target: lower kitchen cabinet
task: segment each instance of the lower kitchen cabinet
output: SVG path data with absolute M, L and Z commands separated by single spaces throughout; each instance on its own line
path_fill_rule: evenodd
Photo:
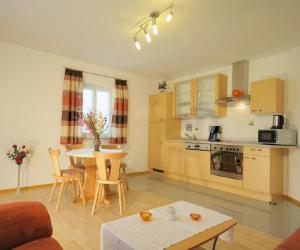
M 270 193 L 270 157 L 260 156 L 250 156 L 250 155 L 244 157 L 244 162 L 243 183 L 243 188 L 249 190 L 265 193 Z
M 275 148 L 267 149 L 261 149 L 253 147 L 249 148 L 245 147 L 244 150 L 245 154 L 244 155 L 243 182 L 243 187 L 245 190 L 254 191 L 261 193 L 273 195 L 282 195 L 283 169 L 283 151 L 280 149 L 273 149 Z
M 166 143 L 165 147 L 164 156 L 164 170 L 168 172 L 176 174 L 185 175 L 185 150 L 184 145 L 185 144 L 181 143 L 171 142 L 173 143 Z
M 209 180 L 210 178 L 210 152 L 208 151 L 197 151 L 187 150 L 186 153 L 186 176 L 205 180 Z

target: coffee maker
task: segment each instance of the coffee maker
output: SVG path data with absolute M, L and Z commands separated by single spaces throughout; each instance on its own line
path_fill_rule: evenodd
M 284 116 L 282 115 L 273 115 L 273 124 L 271 128 L 272 129 L 283 129 L 284 121 Z
M 209 139 L 207 140 L 212 141 L 220 141 L 219 137 L 221 133 L 221 126 L 210 126 L 209 128 L 210 133 L 209 135 Z

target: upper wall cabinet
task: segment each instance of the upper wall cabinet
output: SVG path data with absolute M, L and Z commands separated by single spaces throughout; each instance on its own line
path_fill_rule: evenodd
M 189 81 L 185 81 L 174 84 L 173 88 L 174 96 L 174 116 L 180 118 L 189 117 L 194 115 L 194 104 L 193 106 L 194 99 L 194 95 L 193 97 L 194 91 L 193 92 L 194 86 L 194 80 L 187 80 Z
M 251 83 L 251 99 L 250 103 L 251 107 L 251 112 L 259 114 L 274 113 L 284 113 L 284 81 L 278 78 L 269 79 L 256 81 Z
M 195 80 L 195 89 L 194 87 L 195 95 L 195 113 L 197 118 L 206 118 L 216 116 L 226 116 L 227 112 L 227 108 L 226 104 L 217 104 L 214 102 L 218 99 L 227 97 L 227 76 L 220 74 L 216 74 L 207 77 L 201 78 Z
M 218 99 L 223 98 L 227 96 L 227 76 L 220 74 L 216 74 L 209 76 L 183 82 L 175 83 L 173 88 L 174 94 L 174 100 L 175 105 L 174 108 L 174 116 L 177 117 L 186 118 L 190 117 L 205 118 L 215 116 L 226 116 L 227 109 L 226 104 L 217 104 L 214 102 Z

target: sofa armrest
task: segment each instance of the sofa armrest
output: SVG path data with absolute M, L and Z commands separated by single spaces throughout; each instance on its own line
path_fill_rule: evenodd
M 42 203 L 36 202 L 13 202 L 15 203 L 0 204 L 0 250 L 4 250 L 13 248 L 26 243 L 40 238 L 51 237 L 52 233 L 52 227 L 50 217 L 46 208 Z

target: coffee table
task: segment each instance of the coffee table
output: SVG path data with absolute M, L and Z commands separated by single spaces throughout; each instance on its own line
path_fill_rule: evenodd
M 104 250 L 112 249 L 129 250 L 137 249 L 150 250 L 166 249 L 170 250 L 189 249 L 199 246 L 211 240 L 214 240 L 213 249 L 215 249 L 218 238 L 228 241 L 233 241 L 233 227 L 237 224 L 236 220 L 228 216 L 212 210 L 201 207 L 192 203 L 183 201 L 179 201 L 168 205 L 149 210 L 152 214 L 152 220 L 148 222 L 141 221 L 139 213 L 110 222 L 102 224 L 101 231 L 101 249 Z M 170 205 L 176 209 L 176 220 L 170 222 L 168 219 L 167 209 Z M 197 213 L 203 215 L 199 221 L 193 221 L 188 214 Z

